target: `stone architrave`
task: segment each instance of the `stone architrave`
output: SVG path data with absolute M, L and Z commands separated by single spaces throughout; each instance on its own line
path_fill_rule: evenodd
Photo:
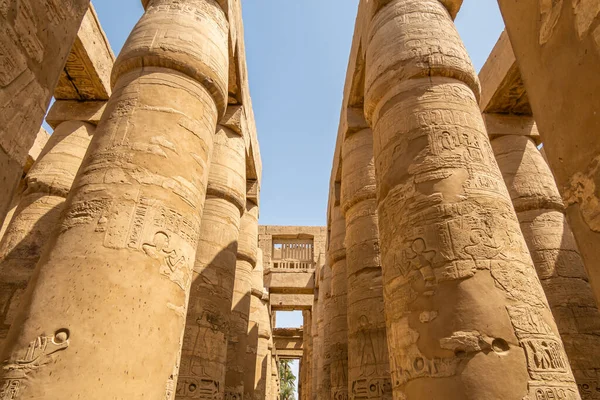
M 596 0 L 537 0 L 533 1 L 497 0 L 499 4 L 533 114 L 537 122 L 547 158 L 566 207 L 566 214 L 588 273 L 598 303 L 600 298 L 600 193 L 597 188 L 600 177 L 600 143 L 595 133 L 600 131 L 600 80 L 597 75 L 600 62 L 600 3 Z
M 245 377 L 246 369 L 254 368 L 254 365 L 248 366 L 246 352 L 248 344 L 249 315 L 251 303 L 252 273 L 257 261 L 258 231 L 258 205 L 247 199 L 245 211 L 241 218 L 232 302 L 232 308 L 230 319 L 227 355 L 227 361 L 225 387 L 225 399 L 242 399 L 245 393 Z
M 5 361 L 0 376 L 0 390 L 16 392 L 19 399 L 85 399 L 132 398 L 173 399 L 185 324 L 186 310 L 205 196 L 215 127 L 226 108 L 228 73 L 228 24 L 225 11 L 215 2 L 207 0 L 150 0 L 142 17 L 132 32 L 113 68 L 113 92 L 65 205 L 64 218 L 40 259 L 25 298 L 24 305 L 10 331 L 1 358 Z
M 438 0 L 373 1 L 366 44 L 365 113 L 373 131 L 374 152 L 387 333 L 394 398 L 412 400 L 425 398 L 464 399 L 497 399 L 580 398 L 558 331 L 530 257 L 505 184 L 495 161 L 477 101 L 479 90 L 478 79 L 448 11 Z
M 0 224 L 1 227 L 22 174 L 29 150 L 33 145 L 47 110 L 49 104 L 84 15 L 90 4 L 90 0 L 73 0 L 66 3 L 58 0 L 21 0 L 0 2 L 0 25 L 2 29 L 0 36 Z
M 593 293 L 586 274 L 583 262 L 564 214 L 564 206 L 552 174 L 544 158 L 531 138 L 526 136 L 508 135 L 491 140 L 492 146 L 499 166 L 514 204 L 523 234 L 558 327 L 576 381 L 583 399 L 596 399 L 600 391 L 600 313 L 597 309 Z
M 249 344 L 246 349 L 247 357 L 247 362 L 245 372 L 245 397 L 251 400 L 265 400 L 266 392 L 267 366 L 269 341 L 271 337 L 271 329 L 268 308 L 268 293 L 264 288 L 263 275 L 264 271 L 262 250 L 258 249 L 256 265 L 252 272 L 252 292 L 250 308 L 248 332 Z M 250 397 L 246 397 L 247 393 Z
M 372 131 L 366 127 L 366 122 L 363 118 L 363 127 L 358 127 L 345 138 L 342 151 L 343 155 L 341 191 L 341 206 L 345 215 L 346 231 L 346 263 L 348 286 L 348 369 L 349 399 L 373 398 L 392 399 L 388 350 L 386 336 L 381 264 L 380 260 L 375 175 L 373 156 L 373 142 Z
M 348 330 L 347 305 L 346 249 L 344 245 L 345 235 L 345 221 L 339 206 L 334 206 L 331 213 L 331 229 L 328 247 L 328 259 L 331 264 L 331 297 L 329 301 L 329 310 L 326 314 L 329 322 L 329 330 L 328 337 L 329 345 L 325 351 L 325 357 L 330 361 L 330 387 L 331 399 L 348 399 Z
M 330 350 L 331 346 L 330 330 L 331 320 L 331 269 L 328 264 L 330 261 L 328 260 L 322 268 L 323 279 L 320 285 L 320 304 L 322 302 L 320 313 L 321 317 L 321 323 L 319 336 L 322 338 L 321 343 L 321 350 L 318 356 L 320 361 L 318 388 L 318 400 L 331 400 L 331 381 L 330 376 L 331 354 Z
M 227 341 L 232 302 L 241 214 L 245 211 L 246 197 L 246 167 L 244 138 L 236 131 L 225 126 L 219 125 L 214 140 L 214 146 L 208 181 L 207 193 L 200 231 L 200 238 L 193 272 L 177 389 L 176 399 L 194 399 L 199 395 L 224 397 L 227 356 Z
M 67 121 L 60 124 L 54 131 L 40 156 L 25 178 L 25 190 L 5 234 L 0 242 L 0 348 L 4 341 L 17 312 L 20 308 L 22 298 L 43 249 L 60 221 L 60 216 L 67 197 L 96 127 L 89 123 L 78 121 Z

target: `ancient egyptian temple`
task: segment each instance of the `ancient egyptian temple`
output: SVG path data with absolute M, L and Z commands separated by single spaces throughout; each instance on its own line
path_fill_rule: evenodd
M 145 11 L 115 57 L 90 0 L 0 0 L 0 400 L 280 400 L 282 364 L 299 359 L 297 390 L 299 400 L 600 400 L 600 103 L 600 0 L 498 0 L 506 28 L 478 75 L 454 24 L 463 0 L 360 0 L 343 95 L 343 102 L 331 173 L 328 201 L 322 199 L 327 226 L 259 226 L 262 166 L 247 70 L 241 0 L 141 0 Z M 276 328 L 277 312 L 302 311 L 303 325 L 296 328 Z

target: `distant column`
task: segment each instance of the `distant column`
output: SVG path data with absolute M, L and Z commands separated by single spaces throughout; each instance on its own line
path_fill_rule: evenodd
M 600 317 L 581 257 L 564 214 L 564 206 L 552 174 L 542 155 L 531 138 L 526 136 L 506 135 L 492 140 L 492 145 L 499 166 L 509 190 L 526 241 L 543 288 L 545 292 L 564 344 L 582 399 L 593 398 L 600 390 Z
M 70 190 L 96 127 L 90 123 L 79 121 L 65 121 L 55 129 L 40 156 L 25 178 L 25 190 L 0 245 L 0 349 L 21 305 L 23 295 L 44 247 L 49 240 L 55 233 L 55 228 L 60 224 L 60 217 L 65 205 L 65 200 Z
M 331 381 L 330 376 L 330 369 L 331 359 L 327 357 L 329 353 L 328 349 L 331 344 L 329 333 L 330 322 L 331 282 L 331 270 L 327 263 L 322 268 L 323 278 L 320 284 L 320 298 L 319 302 L 321 308 L 319 312 L 320 317 L 319 335 L 321 338 L 321 349 L 319 353 L 318 397 L 319 400 L 330 400 Z
M 374 1 L 366 46 L 365 112 L 373 131 L 380 236 L 388 342 L 394 398 L 408 400 L 428 398 L 485 399 L 519 400 L 547 397 L 580 399 L 560 337 L 532 263 L 509 196 L 493 154 L 478 105 L 479 81 L 447 9 L 437 0 Z M 458 0 L 443 3 L 460 4 Z
M 225 398 L 239 399 L 243 398 L 246 364 L 246 352 L 248 343 L 248 333 L 252 283 L 251 277 L 257 258 L 258 230 L 258 205 L 247 199 L 245 211 L 241 219 L 233 293 L 232 310 L 230 320 L 227 356 Z
M 178 382 L 177 399 L 197 398 L 200 393 L 210 393 L 214 396 L 224 396 L 227 355 L 227 339 L 233 292 L 241 215 L 245 209 L 246 195 L 245 143 L 240 131 L 220 124 L 214 138 L 214 147 L 208 182 L 207 193 L 200 231 L 200 238 L 193 272 Z M 235 107 L 229 106 L 227 114 L 231 113 Z
M 317 400 L 318 398 L 319 377 L 321 373 L 320 367 L 322 355 L 321 352 L 321 342 L 320 327 L 322 323 L 322 319 L 320 315 L 321 311 L 320 299 L 321 297 L 320 287 L 315 289 L 315 297 L 313 302 L 312 323 L 311 329 L 312 335 L 311 334 L 312 343 L 311 366 L 312 372 L 311 383 L 312 387 L 311 391 L 312 395 L 310 400 Z M 315 282 L 315 287 L 317 287 L 318 281 L 318 272 L 316 269 L 314 278 Z
M 0 24 L 3 28 L 3 32 L 0 36 L 0 45 L 3 61 L 0 67 L 0 227 L 3 222 L 20 179 L 27 157 L 28 151 L 33 145 L 44 118 L 60 76 L 90 1 L 86 0 L 70 0 L 68 6 L 54 0 L 38 0 L 23 2 L 7 1 L 0 4 Z
M 345 214 L 346 232 L 345 240 L 346 250 L 346 263 L 348 286 L 348 367 L 349 399 L 360 399 L 366 396 L 382 399 L 391 399 L 392 395 L 384 309 L 381 263 L 380 257 L 376 194 L 375 169 L 373 161 L 373 142 L 372 131 L 366 127 L 366 122 L 363 118 L 364 126 L 355 128 L 353 132 L 344 139 L 342 152 L 343 156 L 341 194 L 341 206 Z
M 305 371 L 303 395 L 303 399 L 308 400 L 312 400 L 312 370 L 313 366 L 312 361 L 312 345 L 313 341 L 312 332 L 312 310 L 303 310 L 303 359 L 305 366 L 304 372 Z
M 130 397 L 154 399 L 172 399 L 174 395 L 190 285 L 205 197 L 215 127 L 226 108 L 228 73 L 228 25 L 225 13 L 216 2 L 205 0 L 149 0 L 145 13 L 133 30 L 113 68 L 114 89 L 66 203 L 63 221 L 41 257 L 26 295 L 24 311 L 19 314 L 10 331 L 1 359 L 6 361 L 0 375 L 0 386 L 19 393 L 19 400 L 38 399 L 102 399 Z
M 344 244 L 345 236 L 345 220 L 338 206 L 334 206 L 331 213 L 331 230 L 328 247 L 328 258 L 332 264 L 331 271 L 331 289 L 330 310 L 326 315 L 329 321 L 329 332 L 328 336 L 330 345 L 326 350 L 325 357 L 330 359 L 330 373 L 331 399 L 348 399 L 348 330 L 347 305 L 346 249 Z

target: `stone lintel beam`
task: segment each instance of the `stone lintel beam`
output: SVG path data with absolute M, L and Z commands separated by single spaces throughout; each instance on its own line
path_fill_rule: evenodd
M 522 116 L 506 114 L 500 114 L 484 113 L 483 116 L 487 131 L 490 139 L 494 139 L 498 137 L 507 135 L 526 136 L 531 137 L 537 144 L 541 143 L 540 135 L 533 117 L 522 115 Z
M 277 293 L 300 294 L 304 293 L 313 295 L 315 286 L 314 271 L 309 271 L 301 270 L 296 272 L 295 270 L 286 270 L 270 269 L 265 271 L 264 278 L 265 287 L 268 287 L 271 293 Z
M 61 123 L 67 121 L 82 121 L 97 125 L 101 118 L 106 106 L 107 101 L 84 101 L 84 102 L 72 100 L 57 100 L 51 108 L 46 117 L 46 122 L 54 129 Z
M 312 309 L 313 304 L 314 296 L 313 294 L 299 294 L 277 293 L 270 293 L 270 302 L 272 310 L 279 311 L 308 310 Z
M 524 87 L 520 71 L 516 61 L 512 46 L 505 30 L 501 35 L 498 41 L 480 72 L 479 77 L 482 89 L 481 95 L 480 108 L 482 112 L 491 113 L 507 113 L 525 115 L 531 115 L 532 113 L 527 94 Z
M 303 350 L 291 349 L 280 349 L 276 348 L 275 353 L 279 359 L 302 359 L 303 357 Z
M 108 100 L 111 93 L 110 76 L 115 57 L 97 16 L 91 3 L 89 8 L 84 17 L 76 38 L 54 92 L 55 99 L 78 100 Z

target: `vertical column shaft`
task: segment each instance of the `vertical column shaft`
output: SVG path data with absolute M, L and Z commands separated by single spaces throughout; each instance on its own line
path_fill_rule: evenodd
M 249 317 L 251 300 L 252 278 L 252 270 L 256 264 L 257 256 L 258 232 L 258 206 L 251 201 L 247 199 L 246 208 L 241 220 L 233 293 L 232 310 L 230 320 L 230 332 L 228 341 L 225 398 L 240 398 L 244 395 L 246 360 L 246 353 L 248 342 Z
M 303 359 L 305 366 L 305 373 L 303 397 L 304 399 L 308 400 L 312 399 L 312 375 L 313 371 L 312 348 L 313 343 L 312 328 L 312 310 L 303 310 Z
M 394 398 L 410 400 L 425 398 L 518 400 L 539 397 L 539 393 L 578 399 L 577 389 L 554 321 L 530 258 L 509 196 L 493 155 L 476 99 L 479 89 L 478 79 L 447 10 L 438 0 L 394 0 L 381 5 L 376 1 L 367 42 L 365 112 L 373 131 L 379 221 L 388 341 Z
M 224 397 L 228 328 L 231 311 L 241 213 L 245 210 L 246 197 L 245 156 L 245 143 L 243 137 L 229 128 L 220 125 L 214 138 L 214 146 L 209 175 L 207 191 L 192 279 L 178 382 L 177 399 L 196 398 L 199 394 Z
M 346 262 L 348 286 L 348 366 L 349 399 L 358 399 L 368 396 L 384 399 L 391 399 L 392 395 L 385 321 L 381 266 L 379 248 L 378 219 L 377 220 L 375 171 L 373 159 L 373 138 L 371 129 L 361 129 L 345 138 L 343 145 L 343 155 L 341 197 L 346 225 Z
M 14 215 L 0 244 L 0 349 L 21 304 L 22 297 L 43 249 L 59 223 L 65 201 L 96 127 L 88 123 L 79 121 L 66 121 L 57 126 L 36 162 L 32 167 L 25 179 L 25 189 Z
M 327 263 L 322 267 L 322 280 L 320 284 L 319 302 L 321 308 L 319 312 L 319 334 L 321 345 L 321 349 L 319 353 L 319 371 L 317 388 L 319 400 L 330 400 L 331 381 L 330 376 L 330 368 L 331 360 L 328 348 L 332 344 L 329 336 L 331 291 L 331 270 Z
M 311 390 L 312 396 L 310 400 L 318 400 L 318 380 L 321 373 L 320 364 L 322 356 L 321 351 L 321 345 L 320 326 L 322 322 L 320 318 L 321 307 L 320 304 L 321 292 L 319 287 L 315 291 L 315 297 L 313 303 L 312 323 L 311 332 L 312 343 L 311 366 L 312 370 L 311 383 L 312 387 Z M 318 282 L 317 270 L 315 271 L 315 286 Z
M 113 91 L 67 201 L 59 235 L 51 239 L 40 260 L 26 296 L 25 306 L 11 328 L 2 357 L 5 361 L 0 384 L 18 390 L 21 400 L 71 398 L 101 399 L 127 397 L 173 399 L 175 391 L 190 283 L 198 239 L 216 123 L 225 110 L 228 78 L 228 25 L 225 13 L 215 1 L 193 0 L 183 3 L 173 0 L 150 0 L 145 13 L 133 30 L 113 68 Z
M 348 399 L 348 330 L 347 305 L 346 249 L 344 244 L 345 236 L 345 221 L 339 206 L 334 206 L 331 213 L 331 231 L 328 249 L 328 258 L 332 264 L 331 273 L 331 289 L 330 310 L 327 314 L 330 324 L 328 337 L 330 345 L 326 350 L 325 356 L 330 358 L 330 371 L 331 399 Z
M 499 166 L 514 204 L 524 237 L 526 241 L 543 288 L 545 292 L 565 347 L 582 398 L 593 398 L 600 389 L 600 316 L 586 272 L 571 231 L 563 213 L 564 207 L 553 176 L 547 164 L 532 139 L 525 136 L 507 135 L 492 140 L 492 145 Z

